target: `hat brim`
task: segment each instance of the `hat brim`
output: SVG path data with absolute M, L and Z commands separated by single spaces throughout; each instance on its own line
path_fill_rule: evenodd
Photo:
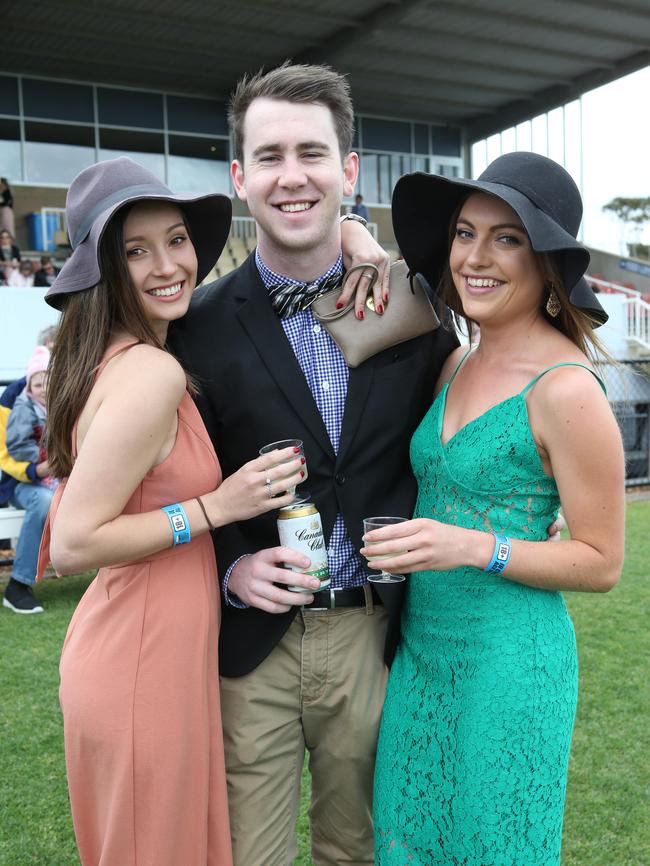
M 116 212 L 125 206 L 140 201 L 154 201 L 167 202 L 178 205 L 184 213 L 197 257 L 197 285 L 201 282 L 214 266 L 221 254 L 230 232 L 232 209 L 231 199 L 226 195 L 214 193 L 198 196 L 162 194 L 158 195 L 149 194 L 128 198 L 109 207 L 97 217 L 88 236 L 79 244 L 65 263 L 45 296 L 46 303 L 61 311 L 66 295 L 94 287 L 101 279 L 99 252 L 102 236 L 109 221 Z
M 411 271 L 422 273 L 432 286 L 437 286 L 448 258 L 449 229 L 452 216 L 468 193 L 478 191 L 492 195 L 504 202 L 516 213 L 528 235 L 533 251 L 557 253 L 557 260 L 566 291 L 572 304 L 584 310 L 600 324 L 607 320 L 607 315 L 584 278 L 590 259 L 589 251 L 556 222 L 517 190 L 502 184 L 476 180 L 456 179 L 418 172 L 403 176 L 395 186 L 392 202 L 392 214 L 394 233 L 401 252 Z

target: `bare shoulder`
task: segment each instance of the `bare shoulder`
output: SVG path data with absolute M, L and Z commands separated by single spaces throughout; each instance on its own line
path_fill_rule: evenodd
M 550 450 L 555 446 L 567 451 L 587 453 L 593 447 L 602 448 L 606 442 L 615 443 L 620 437 L 616 421 L 606 395 L 597 376 L 598 372 L 585 357 L 551 370 L 544 374 L 532 389 L 528 404 L 531 427 L 538 441 Z
M 81 440 L 95 419 L 107 415 L 129 424 L 133 421 L 165 425 L 171 422 L 186 390 L 186 379 L 183 369 L 176 359 L 167 352 L 148 345 L 139 344 L 128 349 L 112 358 L 101 373 L 79 418 L 79 434 Z
M 170 353 L 149 345 L 139 344 L 130 348 L 112 360 L 107 367 L 105 373 L 112 386 L 118 384 L 128 390 L 139 390 L 143 388 L 152 388 L 158 397 L 168 396 L 172 398 L 177 395 L 179 401 L 186 387 L 185 374 L 180 364 Z
M 580 354 L 545 372 L 533 388 L 531 398 L 541 407 L 567 410 L 572 412 L 584 408 L 585 402 L 608 405 L 598 370 L 586 357 Z

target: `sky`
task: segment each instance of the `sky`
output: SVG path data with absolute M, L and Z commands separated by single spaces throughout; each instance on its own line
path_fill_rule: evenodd
M 581 188 L 584 210 L 581 239 L 589 246 L 616 254 L 626 253 L 625 241 L 639 240 L 650 244 L 650 223 L 640 235 L 625 234 L 619 220 L 601 208 L 615 197 L 650 197 L 650 137 L 647 106 L 650 89 L 650 66 L 607 85 L 588 92 L 580 100 L 504 132 L 474 146 L 472 152 L 474 177 L 479 175 L 487 163 L 503 152 L 519 149 L 543 153 L 564 164 Z

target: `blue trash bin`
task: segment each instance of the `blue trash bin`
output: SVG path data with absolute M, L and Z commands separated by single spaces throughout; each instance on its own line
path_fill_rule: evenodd
M 40 212 L 34 212 L 27 215 L 28 236 L 30 249 L 40 251 L 56 251 L 56 245 L 54 241 L 55 232 L 58 230 L 59 221 L 56 213 L 46 213 L 44 221 Z M 45 234 L 42 232 L 45 227 Z

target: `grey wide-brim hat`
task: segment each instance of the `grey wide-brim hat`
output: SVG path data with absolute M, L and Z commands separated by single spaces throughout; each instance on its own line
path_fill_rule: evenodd
M 69 237 L 73 251 L 45 295 L 47 303 L 60 310 L 66 296 L 95 286 L 101 279 L 99 249 L 104 230 L 112 216 L 124 205 L 139 201 L 162 201 L 177 204 L 184 213 L 198 261 L 197 284 L 203 280 L 217 261 L 226 242 L 230 230 L 232 206 L 229 197 L 221 194 L 195 195 L 176 195 L 152 173 L 128 157 L 120 157 L 93 165 L 85 169 L 71 182 L 66 201 L 66 213 Z
M 395 237 L 410 271 L 422 274 L 433 288 L 437 286 L 449 255 L 449 233 L 452 216 L 466 196 L 473 191 L 488 193 L 505 202 L 519 217 L 535 251 L 554 253 L 569 301 L 593 318 L 596 326 L 607 321 L 608 317 L 584 276 L 590 261 L 590 253 L 576 238 L 582 216 L 582 202 L 578 188 L 568 172 L 554 161 L 535 153 L 515 152 L 503 155 L 492 162 L 477 180 L 449 178 L 420 172 L 405 175 L 396 183 L 392 200 L 392 214 Z

